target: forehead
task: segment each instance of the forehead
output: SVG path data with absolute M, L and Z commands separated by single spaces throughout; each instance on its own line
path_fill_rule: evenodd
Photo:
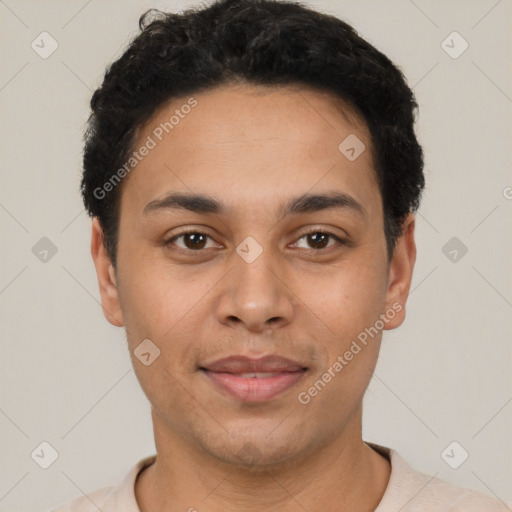
M 127 202 L 141 213 L 147 203 L 165 195 L 174 190 L 200 192 L 226 199 L 227 206 L 244 204 L 247 212 L 268 205 L 271 198 L 282 198 L 334 188 L 358 196 L 361 203 L 370 202 L 369 208 L 380 209 L 380 196 L 373 164 L 371 139 L 365 122 L 355 109 L 330 94 L 298 86 L 275 87 L 239 85 L 228 85 L 197 94 L 176 98 L 160 107 L 152 118 L 138 129 L 134 146 L 135 151 L 150 141 L 152 148 L 128 175 L 122 191 L 122 209 Z

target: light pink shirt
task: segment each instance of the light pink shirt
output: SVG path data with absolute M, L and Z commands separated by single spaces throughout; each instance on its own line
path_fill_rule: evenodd
M 393 449 L 367 442 L 366 443 L 389 459 L 391 464 L 391 473 L 387 488 L 375 512 L 509 512 L 512 510 L 502 502 L 475 491 L 463 488 L 412 469 L 400 455 Z M 152 455 L 140 460 L 128 473 L 118 485 L 104 488 L 76 499 L 70 503 L 47 512 L 99 512 L 140 512 L 135 496 L 134 485 L 137 476 L 143 468 L 150 465 L 155 461 L 156 455 Z

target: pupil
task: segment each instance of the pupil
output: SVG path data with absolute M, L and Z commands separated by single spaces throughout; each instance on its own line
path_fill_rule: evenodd
M 325 242 L 328 236 L 328 235 L 320 233 L 315 233 L 308 236 L 312 237 L 310 238 L 313 239 L 316 237 L 320 237 L 324 239 L 318 243 L 318 240 L 313 242 L 313 244 L 317 249 L 320 245 L 322 249 L 326 244 Z
M 190 242 L 191 240 L 191 247 L 188 248 L 195 249 L 202 248 L 202 244 L 204 244 L 204 236 L 201 234 L 195 233 L 191 233 L 193 234 L 187 234 L 185 238 L 186 242 Z M 203 238 L 203 240 L 199 241 L 200 238 Z M 190 244 L 186 243 L 187 247 Z

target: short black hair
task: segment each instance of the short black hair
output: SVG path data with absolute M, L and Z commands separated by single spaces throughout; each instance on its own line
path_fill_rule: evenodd
M 116 268 L 121 186 L 104 187 L 129 158 L 133 149 L 135 131 L 165 103 L 175 98 L 233 83 L 270 86 L 301 85 L 329 93 L 349 104 L 365 119 L 371 135 L 374 165 L 383 203 L 384 230 L 390 259 L 407 213 L 417 211 L 424 186 L 423 153 L 414 132 L 414 124 L 418 107 L 413 92 L 408 86 L 401 70 L 387 57 L 358 35 L 351 26 L 334 16 L 317 12 L 299 2 L 284 0 L 217 0 L 205 7 L 188 9 L 179 13 L 166 13 L 151 8 L 139 18 L 140 32 L 129 45 L 123 55 L 108 67 L 102 85 L 92 94 L 91 109 L 85 136 L 81 193 L 89 216 L 98 218 L 103 231 L 107 252 Z

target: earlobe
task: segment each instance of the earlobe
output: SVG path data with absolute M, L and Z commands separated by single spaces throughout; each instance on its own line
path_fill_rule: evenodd
M 97 217 L 92 219 L 91 244 L 91 253 L 96 270 L 100 292 L 102 306 L 105 317 L 112 325 L 120 327 L 124 325 L 122 313 L 120 305 L 119 294 L 115 271 L 110 258 L 106 251 L 102 228 Z
M 402 233 L 396 243 L 389 268 L 388 283 L 386 302 L 386 311 L 392 310 L 396 313 L 393 317 L 386 325 L 385 330 L 393 329 L 401 325 L 405 318 L 405 307 L 411 284 L 413 271 L 416 258 L 416 248 L 414 236 L 415 224 L 415 216 L 410 212 L 404 221 L 402 228 Z

